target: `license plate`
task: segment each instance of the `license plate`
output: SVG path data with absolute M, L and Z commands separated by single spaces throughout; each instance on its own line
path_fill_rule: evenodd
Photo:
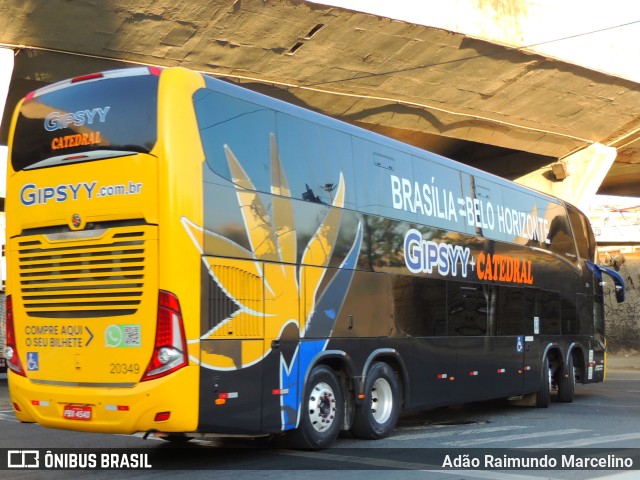
M 92 414 L 92 406 L 72 405 L 65 405 L 63 412 L 63 418 L 70 420 L 79 420 L 86 421 L 91 420 Z
M 6 360 L 4 358 L 0 357 L 0 368 L 1 368 L 8 366 L 6 364 Z

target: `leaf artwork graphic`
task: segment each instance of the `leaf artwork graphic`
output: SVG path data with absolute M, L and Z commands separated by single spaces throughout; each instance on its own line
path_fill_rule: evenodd
M 342 172 L 334 192 L 332 205 L 327 207 L 327 212 L 305 247 L 299 265 L 295 264 L 298 254 L 291 194 L 279 156 L 275 136 L 270 134 L 270 173 L 272 210 L 270 215 L 254 185 L 229 146 L 223 145 L 249 244 L 250 250 L 223 236 L 207 230 L 184 217 L 182 223 L 200 252 L 204 254 L 204 246 L 223 255 L 214 257 L 206 255 L 202 257 L 208 272 L 221 290 L 238 308 L 199 339 L 238 338 L 243 339 L 241 351 L 236 358 L 216 352 L 202 351 L 200 361 L 202 367 L 218 370 L 231 370 L 248 367 L 260 361 L 271 351 L 271 340 L 279 339 L 286 326 L 295 325 L 302 340 L 311 330 L 315 338 L 323 337 L 322 345 L 313 348 L 322 350 L 333 329 L 337 314 L 346 296 L 362 241 L 362 227 L 358 226 L 354 243 L 347 257 L 332 279 L 319 291 L 337 242 L 345 196 L 345 184 Z M 291 368 L 285 365 L 284 378 L 289 376 Z M 300 352 L 296 351 L 296 359 L 290 361 L 294 364 Z

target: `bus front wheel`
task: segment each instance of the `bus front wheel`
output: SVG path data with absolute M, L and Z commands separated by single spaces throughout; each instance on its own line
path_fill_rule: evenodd
M 354 420 L 351 430 L 356 437 L 364 439 L 380 439 L 386 437 L 395 428 L 400 410 L 400 399 L 398 381 L 391 367 L 385 363 L 374 363 L 367 373 L 364 392 L 365 398 L 361 405 L 356 408 Z
M 344 413 L 344 398 L 340 382 L 332 369 L 326 366 L 321 365 L 315 367 L 310 374 L 306 384 L 305 393 L 302 400 L 300 422 L 297 428 L 288 434 L 289 440 L 294 447 L 309 449 L 325 448 L 330 446 L 337 437 L 343 423 Z

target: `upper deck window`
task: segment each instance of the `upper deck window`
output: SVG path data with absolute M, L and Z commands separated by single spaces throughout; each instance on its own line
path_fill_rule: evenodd
M 149 152 L 156 142 L 157 130 L 157 105 L 158 77 L 150 74 L 128 74 L 126 69 L 110 75 L 108 71 L 101 77 L 75 82 L 69 81 L 43 88 L 25 100 L 20 110 L 15 129 L 11 162 L 14 171 L 57 165 L 75 160 L 77 155 L 92 152 L 90 159 L 102 157 L 95 152 L 108 151 Z M 54 158 L 60 161 L 46 161 Z M 130 69 L 137 73 L 140 69 Z

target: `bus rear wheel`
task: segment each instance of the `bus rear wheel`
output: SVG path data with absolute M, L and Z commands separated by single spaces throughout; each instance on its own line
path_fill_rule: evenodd
M 536 394 L 536 408 L 548 408 L 550 404 L 551 400 L 551 395 L 552 373 L 548 356 L 546 354 L 542 363 L 541 373 L 542 379 L 541 386 L 539 390 Z
M 308 378 L 301 406 L 300 422 L 297 429 L 289 432 L 288 437 L 290 443 L 296 448 L 315 449 L 329 447 L 337 437 L 343 423 L 344 413 L 344 399 L 341 384 L 333 370 L 326 366 L 321 365 L 314 368 Z
M 367 373 L 364 392 L 365 398 L 361 405 L 357 406 L 351 431 L 356 437 L 364 439 L 380 439 L 386 437 L 395 428 L 400 410 L 400 399 L 398 381 L 391 367 L 385 363 L 374 363 Z
M 573 403 L 575 396 L 575 374 L 573 358 L 570 354 L 567 360 L 567 364 L 563 367 L 563 371 L 559 374 L 558 389 L 558 401 L 566 403 Z

